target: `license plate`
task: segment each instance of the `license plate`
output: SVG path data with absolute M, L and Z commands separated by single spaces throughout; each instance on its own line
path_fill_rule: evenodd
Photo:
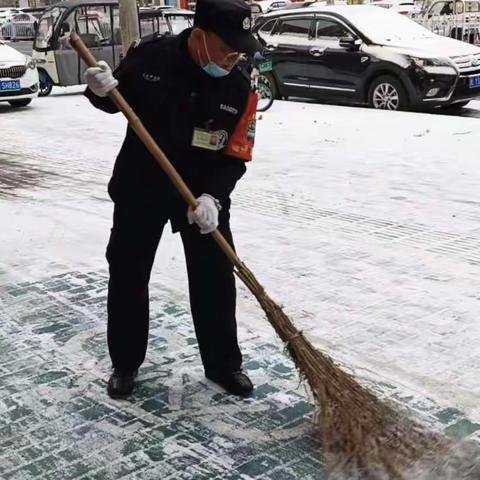
M 476 88 L 480 87 L 480 75 L 478 76 L 470 77 L 469 80 L 469 88 Z
M 259 65 L 259 71 L 260 73 L 267 72 L 272 70 L 272 61 L 267 61 L 269 62 L 264 62 L 260 64 Z
M 19 90 L 21 89 L 20 84 L 20 80 L 11 80 L 7 81 L 0 81 L 0 91 L 14 91 Z

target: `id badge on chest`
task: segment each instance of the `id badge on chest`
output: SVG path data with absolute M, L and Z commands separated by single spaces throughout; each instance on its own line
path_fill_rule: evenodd
M 224 148 L 228 141 L 228 135 L 226 131 L 222 130 L 213 131 L 209 130 L 203 129 L 196 127 L 193 131 L 192 146 L 200 148 L 209 150 L 218 151 Z

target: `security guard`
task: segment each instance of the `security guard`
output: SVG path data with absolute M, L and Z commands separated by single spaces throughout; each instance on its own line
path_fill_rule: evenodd
M 241 370 L 242 356 L 238 345 L 235 313 L 236 291 L 232 265 L 208 233 L 217 228 L 233 246 L 229 222 L 230 194 L 246 170 L 245 161 L 251 159 L 255 116 L 249 79 L 237 64 L 243 54 L 251 55 L 261 48 L 251 33 L 251 9 L 244 0 L 197 0 L 193 27 L 176 36 L 150 38 L 132 46 L 114 74 L 105 62 L 86 70 L 87 87 L 85 94 L 94 106 L 108 113 L 114 113 L 118 110 L 106 94 L 117 86 L 197 198 L 198 209 L 189 209 L 154 159 L 130 127 L 116 161 L 108 192 L 114 202 L 113 226 L 107 252 L 110 276 L 108 294 L 108 345 L 113 367 L 107 389 L 111 398 L 124 398 L 132 392 L 139 367 L 144 361 L 147 348 L 149 316 L 149 299 L 148 286 L 155 253 L 165 225 L 170 220 L 174 232 L 180 231 L 186 258 L 192 316 L 206 377 L 234 395 L 248 396 L 254 388 L 247 375 Z

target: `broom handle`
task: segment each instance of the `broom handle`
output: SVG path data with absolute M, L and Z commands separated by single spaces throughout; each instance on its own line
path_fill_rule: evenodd
M 114 88 L 108 94 L 111 99 L 117 107 L 124 115 L 132 128 L 168 176 L 186 202 L 193 210 L 197 208 L 198 203 L 190 190 L 167 157 L 144 126 L 133 110 L 118 90 Z M 76 32 L 72 32 L 70 36 L 70 42 L 72 46 L 87 65 L 89 67 L 96 67 L 98 63 Z M 233 249 L 217 228 L 211 235 L 236 268 L 242 270 L 243 264 Z

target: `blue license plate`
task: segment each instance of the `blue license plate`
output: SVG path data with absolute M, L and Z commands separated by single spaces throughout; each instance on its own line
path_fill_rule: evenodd
M 476 88 L 480 87 L 480 75 L 478 76 L 470 77 L 469 80 L 469 88 Z
M 10 80 L 6 81 L 0 81 L 0 91 L 14 91 L 19 90 L 21 89 L 20 84 L 20 80 Z

